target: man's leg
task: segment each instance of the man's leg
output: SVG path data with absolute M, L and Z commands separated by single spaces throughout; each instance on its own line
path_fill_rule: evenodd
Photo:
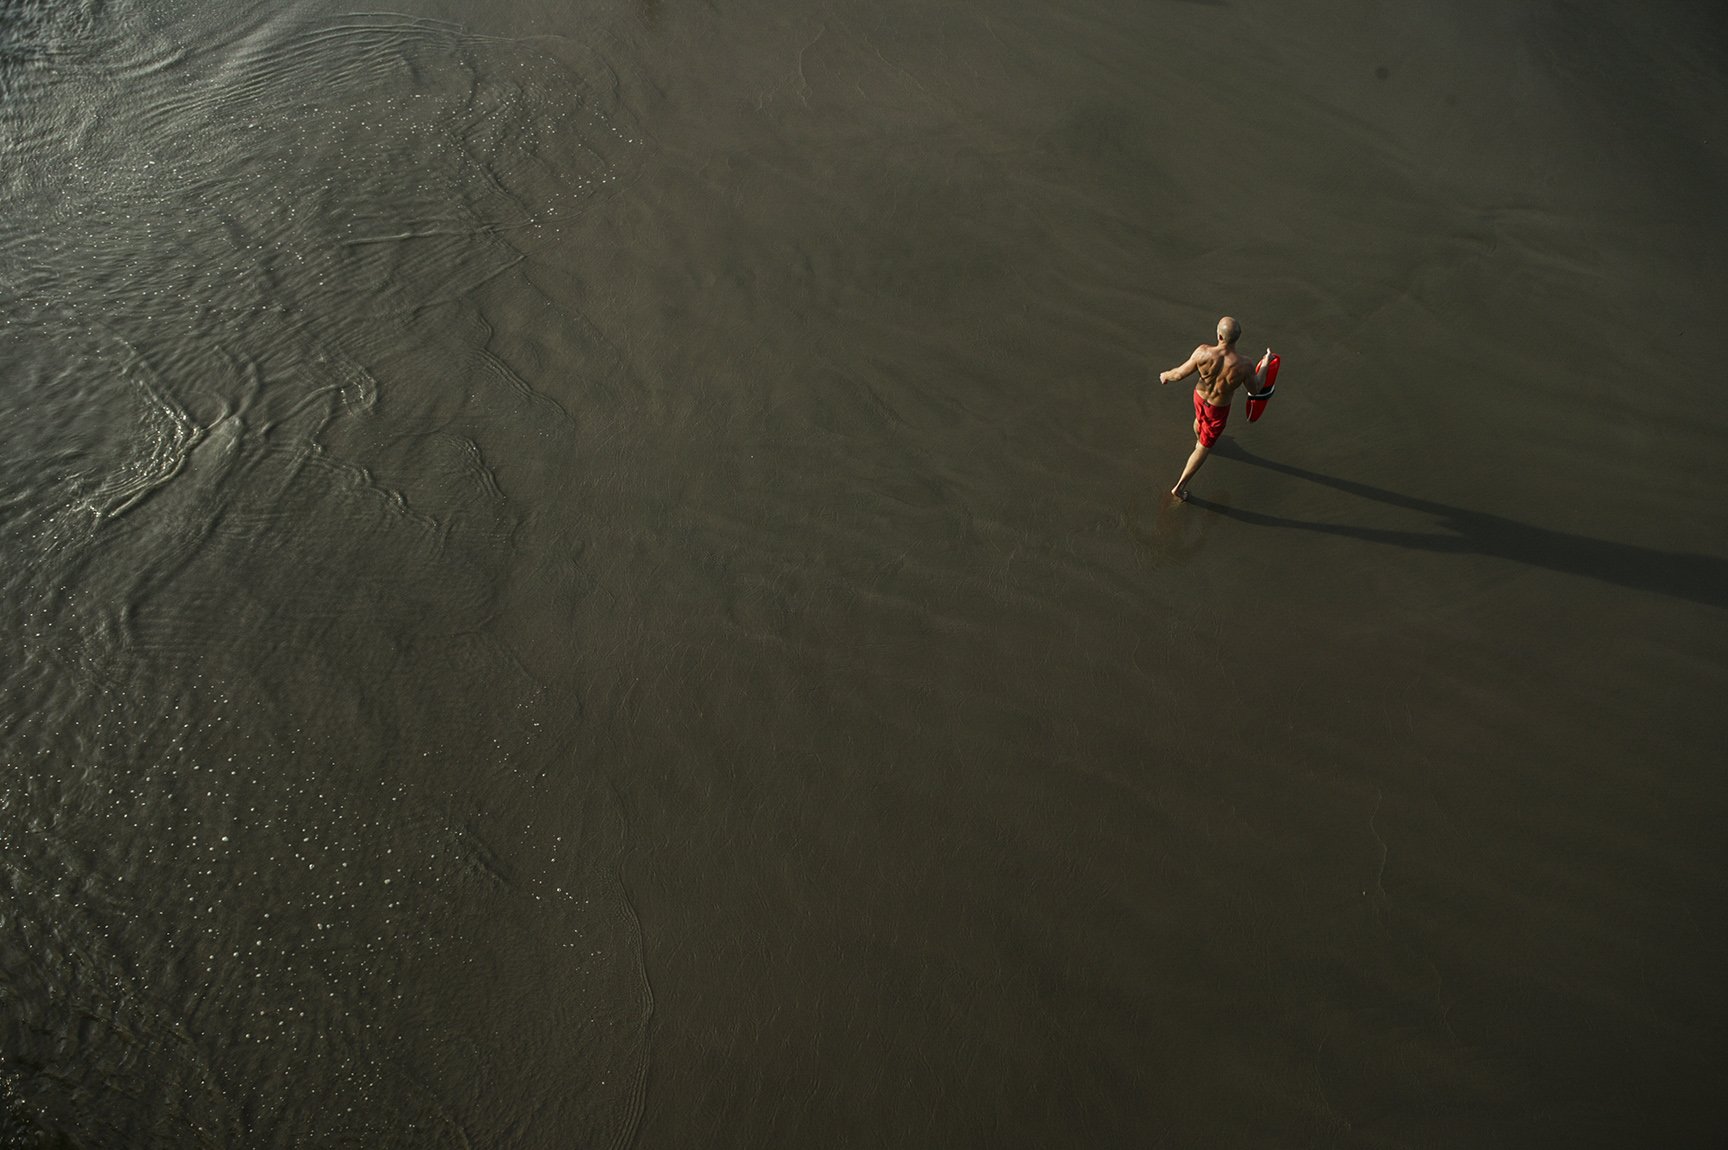
M 1189 498 L 1184 486 L 1188 481 L 1198 470 L 1211 450 L 1197 441 L 1195 448 L 1188 460 L 1185 469 L 1177 483 L 1172 489 L 1172 494 L 1183 500 Z

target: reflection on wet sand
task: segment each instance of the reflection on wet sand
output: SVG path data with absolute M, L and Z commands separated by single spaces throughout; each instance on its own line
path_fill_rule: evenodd
M 1134 494 L 1124 512 L 1126 523 L 1131 534 L 1157 563 L 1185 563 L 1200 553 L 1206 538 L 1216 524 L 1220 513 L 1229 508 L 1231 496 L 1226 492 L 1217 495 L 1201 509 L 1185 505 L 1165 488 L 1156 486 Z

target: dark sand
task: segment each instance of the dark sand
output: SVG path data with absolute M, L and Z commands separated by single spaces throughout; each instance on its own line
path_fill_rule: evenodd
M 7 1138 L 45 1129 L 87 1146 L 1460 1147 L 1713 1146 L 1728 1080 L 1723 755 L 1728 674 L 1727 343 L 1728 23 L 1713 5 L 1125 3 L 508 3 L 359 16 L 289 4 L 0 7 L 0 455 L 6 669 L 0 688 L 0 1080 Z M 1278 396 L 1256 425 L 1239 410 L 1184 506 L 1164 499 L 1191 445 L 1188 388 L 1156 384 L 1228 312 L 1285 358 Z

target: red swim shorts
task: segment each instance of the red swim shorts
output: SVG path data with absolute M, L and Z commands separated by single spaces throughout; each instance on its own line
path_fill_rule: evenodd
M 1194 393 L 1194 402 L 1195 414 L 1199 427 L 1198 441 L 1203 447 L 1211 448 L 1216 442 L 1225 426 L 1230 410 L 1229 406 L 1219 407 L 1213 406 L 1204 400 L 1197 389 Z

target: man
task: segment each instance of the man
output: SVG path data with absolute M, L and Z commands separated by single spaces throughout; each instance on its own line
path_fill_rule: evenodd
M 1214 346 L 1202 345 L 1179 367 L 1160 374 L 1160 383 L 1166 384 L 1184 379 L 1198 371 L 1201 379 L 1194 392 L 1196 446 L 1171 494 L 1182 501 L 1190 498 L 1185 485 L 1198 470 L 1223 430 L 1228 417 L 1231 398 L 1237 389 L 1254 378 L 1254 364 L 1234 350 L 1241 333 L 1240 324 L 1233 318 L 1225 315 L 1217 324 L 1218 343 Z

